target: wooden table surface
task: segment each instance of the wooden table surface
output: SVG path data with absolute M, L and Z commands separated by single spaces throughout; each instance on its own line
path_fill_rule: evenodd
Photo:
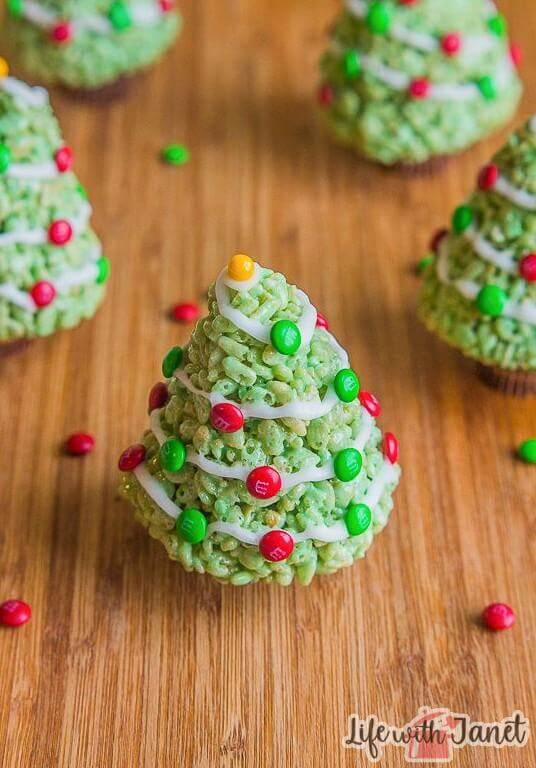
M 173 52 L 141 81 L 126 101 L 109 106 L 83 105 L 53 92 L 53 102 L 95 209 L 95 223 L 114 266 L 107 299 L 94 321 L 39 343 L 1 365 L 0 598 L 22 597 L 33 607 L 33 620 L 20 630 L 0 630 L 0 764 L 2 768 L 311 767 L 366 765 L 364 756 L 341 748 L 349 713 L 374 714 L 399 726 L 413 717 L 421 704 L 443 705 L 483 721 L 499 720 L 518 709 L 535 717 L 535 470 L 513 459 L 513 447 L 536 431 L 535 400 L 508 399 L 482 386 L 462 358 L 426 333 L 414 316 L 418 282 L 411 267 L 423 255 L 432 230 L 446 222 L 453 208 L 473 186 L 476 172 L 507 135 L 506 130 L 449 163 L 440 173 L 414 179 L 364 164 L 332 144 L 315 119 L 311 100 L 317 59 L 338 2 L 328 0 L 181 0 L 186 27 Z M 116 457 L 147 425 L 146 398 L 168 346 L 186 341 L 191 329 L 170 322 L 165 312 L 177 300 L 199 300 L 228 257 L 238 249 L 283 272 L 311 295 L 348 351 L 364 383 L 382 399 L 384 425 L 400 437 L 404 473 L 391 522 L 363 561 L 333 577 L 318 578 L 309 588 L 268 586 L 224 587 L 205 577 L 183 573 L 133 519 L 127 506 L 116 498 Z M 514 37 L 524 44 L 526 92 L 519 121 L 536 106 L 536 9 L 524 0 L 504 0 Z M 458 751 L 455 766 L 532 767 L 536 761 L 534 738 L 525 749 Z M 495 599 L 510 602 L 519 614 L 515 629 L 496 636 L 478 626 L 478 612 Z M 60 455 L 63 437 L 79 428 L 93 432 L 98 443 L 94 454 L 81 460 Z M 161 146 L 179 140 L 191 147 L 191 163 L 172 169 L 157 162 Z M 403 766 L 402 750 L 390 747 L 381 765 Z

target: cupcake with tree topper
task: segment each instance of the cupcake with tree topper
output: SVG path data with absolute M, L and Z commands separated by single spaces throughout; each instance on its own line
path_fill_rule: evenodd
M 9 75 L 6 61 L 0 59 L 0 350 L 5 352 L 30 339 L 51 334 L 60 329 L 75 327 L 80 321 L 93 315 L 103 297 L 109 266 L 107 258 L 103 256 L 100 243 L 90 226 L 91 209 L 84 191 L 73 172 L 73 151 L 64 142 L 44 89 L 31 87 Z
M 140 442 L 127 448 L 119 458 L 123 494 L 133 507 L 137 518 L 186 570 L 209 574 L 219 581 L 239 585 L 260 581 L 309 584 L 316 574 L 332 574 L 363 556 L 378 532 L 386 525 L 392 508 L 392 495 L 399 480 L 398 443 L 392 432 L 382 433 L 376 423 L 381 408 L 376 396 L 363 390 L 346 354 L 306 295 L 279 274 L 262 267 L 245 255 L 235 255 L 209 290 L 209 315 L 198 323 L 186 348 L 173 347 L 164 358 L 162 370 L 165 381 L 158 382 L 149 393 L 149 428 Z
M 536 115 L 510 137 L 506 145 L 478 175 L 477 189 L 467 202 L 455 209 L 450 230 L 442 230 L 431 240 L 435 258 L 426 269 L 420 300 L 420 315 L 429 329 L 479 363 L 481 373 L 486 380 L 506 392 L 522 395 L 536 392 Z
M 353 148 L 362 156 L 388 166 L 418 167 L 428 162 L 460 152 L 507 122 L 517 108 L 522 88 L 516 71 L 520 58 L 519 48 L 509 44 L 505 19 L 490 0 L 343 0 L 344 9 L 332 29 L 330 47 L 321 60 L 321 83 L 317 94 L 321 110 L 332 134 L 341 142 Z
M 29 74 L 48 84 L 60 84 L 73 91 L 94 95 L 101 99 L 115 96 L 123 92 L 124 86 L 132 76 L 155 62 L 172 43 L 179 30 L 180 18 L 174 7 L 174 0 L 76 0 L 69 2 L 62 0 L 8 0 L 8 40 L 19 63 Z

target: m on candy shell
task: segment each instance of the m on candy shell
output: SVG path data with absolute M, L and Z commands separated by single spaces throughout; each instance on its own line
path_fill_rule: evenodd
M 294 541 L 292 537 L 288 532 L 281 530 L 274 530 L 267 533 L 263 536 L 259 543 L 259 549 L 264 558 L 271 562 L 279 562 L 285 560 L 292 554 L 294 547 Z
M 268 499 L 277 495 L 281 489 L 282 485 L 281 477 L 278 471 L 274 468 L 270 466 L 263 466 L 253 469 L 249 474 L 246 481 L 246 486 L 250 494 L 254 497 L 260 499 Z
M 230 403 L 220 403 L 214 405 L 211 410 L 210 418 L 212 426 L 219 431 L 226 433 L 232 433 L 236 432 L 242 428 L 244 424 L 244 416 L 239 407 Z

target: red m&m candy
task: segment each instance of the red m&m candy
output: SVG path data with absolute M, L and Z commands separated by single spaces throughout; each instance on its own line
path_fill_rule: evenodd
M 28 604 L 20 600 L 15 599 L 11 599 L 0 604 L 0 623 L 5 626 L 16 627 L 23 625 L 31 618 L 31 609 Z
M 48 237 L 51 243 L 60 246 L 67 244 L 72 239 L 73 232 L 71 224 L 66 220 L 57 220 L 52 222 L 48 231 Z
M 452 32 L 454 33 L 449 33 L 444 36 L 441 41 L 441 47 L 443 51 L 446 55 L 452 56 L 456 54 L 460 51 L 461 47 L 461 37 L 458 33 Z
M 521 48 L 518 44 L 512 43 L 509 50 L 511 60 L 515 68 L 517 69 L 521 66 L 523 57 L 523 53 Z
M 200 312 L 198 305 L 193 303 L 181 303 L 173 306 L 171 313 L 174 320 L 183 323 L 191 323 L 198 319 Z
M 430 94 L 431 86 L 430 81 L 425 77 L 420 77 L 412 80 L 409 86 L 409 92 L 411 96 L 415 99 L 424 99 L 428 98 Z
M 141 444 L 134 444 L 125 449 L 121 455 L 118 462 L 118 466 L 121 471 L 132 471 L 144 461 L 146 452 L 145 447 Z
M 273 530 L 265 534 L 259 542 L 259 549 L 264 558 L 272 562 L 279 562 L 286 559 L 292 554 L 294 547 L 294 541 L 292 537 L 288 532 L 281 530 Z
M 395 464 L 398 458 L 399 454 L 399 445 L 397 440 L 395 436 L 390 432 L 386 432 L 383 439 L 383 451 L 385 458 L 389 460 L 393 464 Z
M 42 308 L 47 306 L 52 303 L 56 296 L 56 290 L 52 283 L 44 280 L 36 283 L 31 290 L 30 294 L 37 307 Z
M 149 394 L 148 404 L 149 412 L 150 413 L 154 410 L 164 407 L 167 403 L 169 398 L 169 394 L 167 386 L 164 382 L 157 382 L 152 388 Z
M 230 403 L 218 403 L 213 406 L 211 410 L 210 419 L 212 426 L 216 429 L 225 433 L 233 433 L 241 429 L 244 424 L 244 415 L 238 406 Z
M 329 325 L 327 320 L 324 315 L 319 312 L 317 312 L 317 314 L 316 327 L 323 328 L 327 330 L 329 329 Z
M 334 92 L 331 86 L 327 84 L 323 84 L 318 88 L 317 95 L 317 99 L 319 104 L 324 107 L 327 107 L 331 105 L 334 99 Z
M 162 12 L 163 13 L 167 13 L 173 10 L 175 6 L 174 0 L 159 0 L 159 5 Z
M 442 229 L 437 230 L 431 239 L 429 247 L 431 251 L 437 255 L 441 244 L 444 239 L 448 234 L 448 229 L 444 228 L 440 228 Z
M 362 406 L 367 410 L 369 414 L 375 418 L 379 417 L 381 412 L 381 407 L 380 403 L 376 397 L 370 392 L 362 391 L 359 395 L 359 399 Z
M 71 39 L 72 35 L 72 27 L 70 23 L 66 22 L 60 22 L 53 27 L 50 32 L 51 38 L 54 42 L 59 43 L 63 43 L 67 42 Z
M 515 622 L 515 613 L 511 607 L 506 604 L 500 603 L 492 603 L 485 608 L 482 615 L 483 621 L 488 628 L 497 631 L 511 628 Z
M 519 270 L 520 274 L 526 281 L 531 282 L 536 282 L 536 253 L 532 253 L 523 257 L 520 262 L 519 266 Z
M 73 161 L 73 153 L 70 147 L 64 146 L 58 149 L 54 155 L 54 159 L 58 170 L 61 174 L 71 169 Z
M 246 481 L 246 486 L 250 494 L 256 498 L 263 499 L 268 499 L 277 495 L 281 489 L 282 483 L 281 477 L 276 469 L 270 466 L 264 466 L 253 469 L 249 474 Z
M 499 168 L 494 164 L 489 164 L 482 168 L 478 176 L 478 185 L 480 189 L 484 191 L 492 188 L 496 183 L 499 177 Z
M 91 434 L 79 432 L 81 433 L 74 433 L 68 437 L 65 443 L 65 449 L 68 454 L 75 456 L 79 456 L 87 454 L 91 452 L 95 445 L 95 440 Z

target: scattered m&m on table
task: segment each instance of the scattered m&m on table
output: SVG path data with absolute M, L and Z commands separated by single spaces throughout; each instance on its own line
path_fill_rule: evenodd
M 163 148 L 161 152 L 162 159 L 166 164 L 174 166 L 180 166 L 186 164 L 190 158 L 189 150 L 183 144 L 173 143 Z
M 514 625 L 516 617 L 513 609 L 505 603 L 492 603 L 485 608 L 482 614 L 482 619 L 485 625 L 491 630 L 498 631 L 508 629 Z
M 88 454 L 94 449 L 95 443 L 95 439 L 90 433 L 78 432 L 70 435 L 66 440 L 64 446 L 67 453 L 73 456 L 80 456 Z
M 519 447 L 518 450 L 518 456 L 525 462 L 531 464 L 536 464 L 536 437 L 525 440 Z
M 171 311 L 171 315 L 174 320 L 181 323 L 191 323 L 198 319 L 200 315 L 200 308 L 196 303 L 190 302 L 185 302 L 183 303 L 179 303 L 173 306 Z
M 0 604 L 0 624 L 11 627 L 18 627 L 28 622 L 31 617 L 31 607 L 23 601 L 16 599 L 10 599 Z

